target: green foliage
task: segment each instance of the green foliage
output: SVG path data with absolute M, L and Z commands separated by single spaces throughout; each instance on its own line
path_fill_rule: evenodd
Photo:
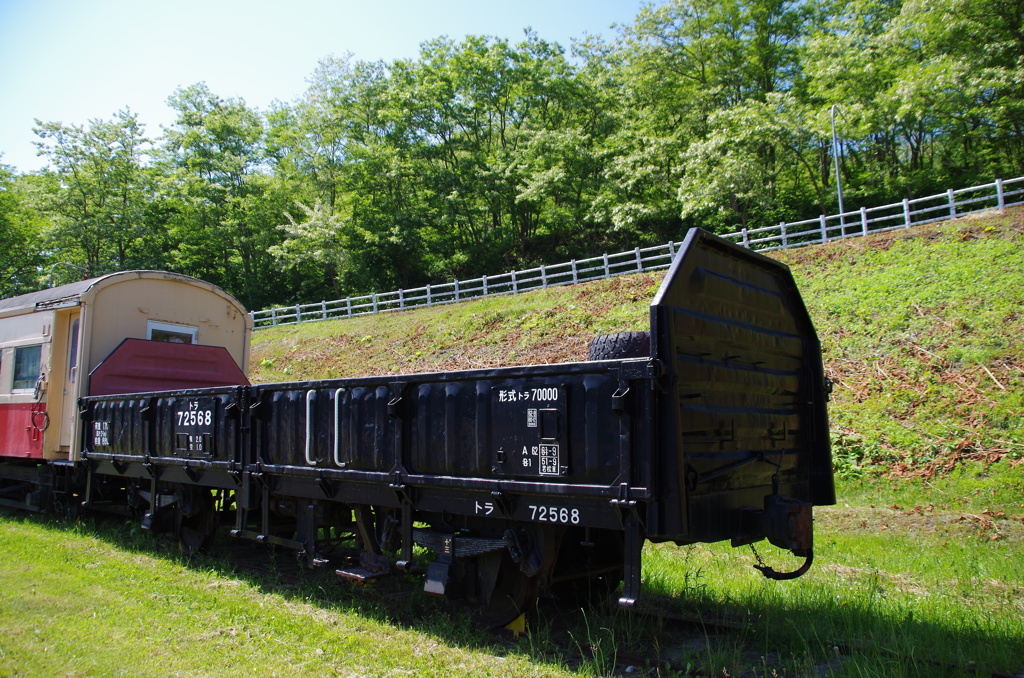
M 34 188 L 31 179 L 15 177 L 12 167 L 0 164 L 0 250 L 5 254 L 0 260 L 0 297 L 6 297 L 38 289 L 38 268 L 42 263 L 43 258 L 39 250 L 42 226 L 40 217 L 32 208 L 28 196 Z
M 816 201 L 820 206 L 824 201 L 814 166 L 814 134 L 805 120 L 806 109 L 789 94 L 767 93 L 763 102 L 754 100 L 711 114 L 709 122 L 712 131 L 703 139 L 691 144 L 683 159 L 685 172 L 680 184 L 678 199 L 684 217 L 704 217 L 701 221 L 703 228 L 725 230 L 737 223 L 743 227 L 756 227 L 787 220 L 784 202 L 780 198 L 786 185 L 795 187 L 808 182 L 813 187 Z
M 113 121 L 93 120 L 88 127 L 69 126 L 56 122 L 43 123 L 38 120 L 35 131 L 41 140 L 37 143 L 40 153 L 51 163 L 43 173 L 45 187 L 38 205 L 52 216 L 47 239 L 52 258 L 84 267 L 92 274 L 142 267 L 148 262 L 149 234 L 144 212 L 150 189 L 151 176 L 142 168 L 142 161 L 148 142 L 136 115 L 126 110 L 118 113 Z
M 835 106 L 846 208 L 883 204 L 1024 174 L 1024 81 L 1020 76 L 1020 9 L 1015 3 L 984 0 L 665 0 L 643 6 L 610 42 L 589 37 L 566 49 L 528 30 L 519 42 L 484 35 L 427 40 L 415 58 L 367 63 L 349 55 L 322 59 L 299 98 L 259 112 L 239 100 L 221 98 L 201 83 L 178 89 L 168 99 L 177 119 L 152 146 L 129 111 L 83 126 L 38 122 L 39 147 L 50 165 L 15 193 L 20 220 L 31 220 L 31 251 L 11 250 L 20 271 L 61 261 L 98 273 L 129 267 L 170 268 L 221 284 L 251 307 L 314 301 L 480 276 L 679 239 L 693 225 L 720 232 L 812 218 L 836 210 L 829 113 Z

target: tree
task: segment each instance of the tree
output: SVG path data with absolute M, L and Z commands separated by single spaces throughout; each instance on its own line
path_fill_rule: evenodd
M 49 246 L 62 260 L 81 265 L 94 274 L 136 267 L 140 260 L 148 260 L 149 239 L 143 215 L 146 203 L 150 198 L 149 178 L 142 165 L 148 143 L 135 113 L 125 110 L 117 113 L 113 120 L 92 120 L 87 127 L 36 121 L 37 147 L 49 163 L 42 173 L 46 180 L 45 208 L 53 215 L 52 228 L 48 234 Z
M 311 79 L 309 89 L 293 107 L 283 107 L 271 115 L 270 145 L 278 173 L 294 183 L 296 204 L 289 206 L 288 223 L 281 227 L 288 239 L 274 250 L 279 260 L 291 271 L 302 270 L 319 284 L 306 280 L 303 286 L 335 290 L 362 291 L 401 286 L 420 280 L 422 210 L 417 203 L 421 191 L 409 146 L 408 112 L 398 103 L 392 68 L 379 62 L 354 62 L 348 57 L 322 59 Z M 303 252 L 322 253 L 300 261 Z
M 0 259 L 0 299 L 36 290 L 40 285 L 40 268 L 43 262 L 40 252 L 42 219 L 31 207 L 26 195 L 31 188 L 28 178 L 16 176 L 12 167 L 0 163 L 0 249 L 4 254 Z
M 807 3 L 793 0 L 674 0 L 644 7 L 622 36 L 610 66 L 616 70 L 621 92 L 616 111 L 621 121 L 610 141 L 606 171 L 609 182 L 600 201 L 609 208 L 615 228 L 637 234 L 655 232 L 662 239 L 679 236 L 689 220 L 710 214 L 698 205 L 706 205 L 712 187 L 719 189 L 714 202 L 732 205 L 726 210 L 743 223 L 769 207 L 773 217 L 789 208 L 817 201 L 818 194 L 802 175 L 788 175 L 801 193 L 796 198 L 781 190 L 778 180 L 792 168 L 776 155 L 783 148 L 803 156 L 805 150 L 747 137 L 745 142 L 723 136 L 724 130 L 735 132 L 735 122 L 775 114 L 763 105 L 777 95 L 797 91 L 803 83 L 800 50 L 814 15 Z M 705 173 L 707 168 L 732 165 L 731 179 Z M 740 183 L 767 181 L 765 187 L 740 188 Z M 728 148 L 727 157 L 713 157 Z M 759 198 L 747 205 L 755 190 Z M 732 185 L 732 194 L 722 191 Z
M 405 67 L 403 100 L 409 103 L 413 159 L 427 179 L 425 194 L 430 227 L 427 245 L 437 268 L 455 275 L 510 267 L 538 260 L 575 236 L 594 230 L 591 200 L 602 179 L 597 158 L 605 119 L 589 83 L 576 77 L 576 70 L 566 61 L 562 48 L 530 33 L 517 46 L 498 39 L 470 35 L 461 44 L 444 39 L 424 44 L 419 63 Z
M 768 94 L 765 102 L 753 101 L 720 111 L 709 118 L 710 126 L 714 131 L 690 145 L 683 159 L 684 172 L 679 187 L 679 200 L 683 217 L 701 217 L 703 226 L 721 230 L 766 226 L 791 216 L 784 213 L 787 200 L 791 200 L 803 179 L 809 182 L 820 206 L 823 201 L 822 188 L 817 182 L 817 170 L 813 160 L 814 132 L 808 126 L 802 108 L 791 94 Z M 768 156 L 780 162 L 766 162 Z
M 262 305 L 275 297 L 275 273 L 269 247 L 280 243 L 281 234 L 276 227 L 291 200 L 285 187 L 268 176 L 262 116 L 239 99 L 221 99 L 201 83 L 176 90 L 168 100 L 178 117 L 165 133 L 161 159 L 165 182 L 161 191 L 171 239 L 174 243 L 171 260 L 176 269 L 221 285 L 232 291 L 248 306 Z
M 1024 170 L 1024 3 L 1020 0 L 941 0 L 934 2 L 907 0 L 892 31 L 901 35 L 905 48 L 919 47 L 920 58 L 908 66 L 897 86 L 901 92 L 912 93 L 917 116 L 922 109 L 930 110 L 936 121 L 932 126 L 942 140 L 936 155 L 948 175 L 959 181 L 991 177 L 1002 172 L 1017 174 Z

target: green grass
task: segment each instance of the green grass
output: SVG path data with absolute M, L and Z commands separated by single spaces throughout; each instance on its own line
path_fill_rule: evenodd
M 185 560 L 168 542 L 123 523 L 91 519 L 72 525 L 0 511 L 0 676 L 212 675 L 467 676 L 625 675 L 656 676 L 975 676 L 974 670 L 1024 673 L 1024 361 L 1024 213 L 1020 210 L 777 254 L 793 269 L 823 342 L 826 369 L 836 384 L 830 411 L 839 503 L 816 509 L 816 560 L 809 574 L 793 582 L 768 582 L 755 571 L 752 552 L 722 544 L 682 546 L 649 543 L 644 550 L 645 591 L 638 612 L 602 606 L 578 610 L 544 599 L 520 639 L 478 630 L 467 609 L 427 597 L 415 577 L 391 577 L 372 587 L 356 588 L 318 572 L 290 580 L 291 562 L 271 560 L 266 576 L 236 571 L 223 552 Z M 471 368 L 583 359 L 592 335 L 647 328 L 649 302 L 661 278 L 654 274 L 395 314 L 258 331 L 253 346 L 254 382 Z M 781 571 L 796 560 L 769 546 L 757 545 L 764 559 Z M 670 613 L 701 621 L 684 627 L 668 620 Z
M 599 334 L 648 328 L 648 306 L 663 276 L 656 273 L 621 277 L 575 286 L 557 287 L 521 295 L 496 297 L 411 311 L 257 330 L 254 334 L 250 376 L 255 383 L 420 372 L 585 360 L 590 339 Z
M 1024 668 L 1024 570 L 1019 566 L 1024 556 L 1024 515 L 986 514 L 988 503 L 980 494 L 951 511 L 931 505 L 896 505 L 908 496 L 898 489 L 866 489 L 852 481 L 840 482 L 841 505 L 816 511 L 816 566 L 797 583 L 768 582 L 745 566 L 753 562 L 750 553 L 734 552 L 725 545 L 695 545 L 682 549 L 661 545 L 650 547 L 645 566 L 659 589 L 676 607 L 693 607 L 710 618 L 721 617 L 745 628 L 747 653 L 760 647 L 766 656 L 775 656 L 775 669 L 786 668 L 789 675 L 812 675 L 812 667 L 830 666 L 836 676 L 962 675 L 951 666 L 1017 673 Z M 735 674 L 757 662 L 748 655 L 727 668 Z M 773 549 L 761 548 L 776 565 L 793 559 L 770 553 Z M 885 503 L 861 505 L 857 498 L 869 498 Z
M 320 578 L 297 584 L 234 573 L 226 562 L 212 558 L 183 559 L 162 541 L 138 537 L 122 527 L 89 520 L 73 526 L 0 511 L 0 676 L 357 676 L 407 675 L 409 667 L 422 676 L 480 675 L 523 676 L 571 675 L 555 663 L 537 662 L 473 628 L 468 617 L 426 599 L 418 613 L 419 628 L 407 628 L 391 619 L 392 609 L 407 610 L 407 604 L 392 605 L 387 591 L 369 589 L 362 595 L 353 595 L 351 587 Z M 391 592 L 396 600 L 407 597 L 408 591 Z
M 968 493 L 954 511 L 917 505 L 896 505 L 902 490 L 855 481 L 840 481 L 841 505 L 817 510 L 817 562 L 808 575 L 794 582 L 770 582 L 754 572 L 752 553 L 723 544 L 685 546 L 648 544 L 644 552 L 645 593 L 638 611 L 627 612 L 608 605 L 578 610 L 544 599 L 520 639 L 479 630 L 466 609 L 424 595 L 416 578 L 398 576 L 358 589 L 321 570 L 293 578 L 292 555 L 258 555 L 267 573 L 238 571 L 223 551 L 185 559 L 165 536 L 155 538 L 121 522 L 88 518 L 74 525 L 0 511 L 0 676 L 335 675 L 620 676 L 630 664 L 640 676 L 722 675 L 737 676 L 972 676 L 956 666 L 1015 673 L 1024 667 L 1024 515 L 998 515 L 985 493 Z M 795 561 L 772 547 L 760 546 L 764 559 L 781 570 Z M 703 621 L 686 627 L 670 622 L 669 613 Z
M 801 250 L 779 256 L 792 266 L 823 343 L 827 371 L 837 386 L 830 410 L 837 470 L 843 474 L 892 473 L 930 476 L 947 472 L 965 460 L 1024 459 L 1024 302 L 1024 212 L 1018 209 L 1003 215 L 994 214 Z

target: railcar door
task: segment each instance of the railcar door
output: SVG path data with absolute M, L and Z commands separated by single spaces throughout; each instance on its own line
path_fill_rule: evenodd
M 69 317 L 67 342 L 68 350 L 68 358 L 63 387 L 63 410 L 60 425 L 60 439 L 59 444 L 63 450 L 71 447 L 77 415 L 77 406 L 79 370 L 79 347 L 80 313 L 76 312 Z

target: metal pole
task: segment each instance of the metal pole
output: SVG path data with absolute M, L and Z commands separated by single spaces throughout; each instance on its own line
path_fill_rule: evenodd
M 835 124 L 835 120 L 837 105 L 833 104 L 831 108 L 830 116 L 831 120 L 832 142 L 838 202 L 841 230 L 841 234 L 845 236 L 845 224 L 843 214 L 845 212 L 842 189 L 840 171 L 840 164 L 839 151 Z
M 87 279 L 89 269 L 66 262 L 56 262 L 50 267 L 49 282 L 48 288 L 54 288 L 54 269 L 58 266 L 65 266 L 79 270 L 83 273 L 83 280 Z

